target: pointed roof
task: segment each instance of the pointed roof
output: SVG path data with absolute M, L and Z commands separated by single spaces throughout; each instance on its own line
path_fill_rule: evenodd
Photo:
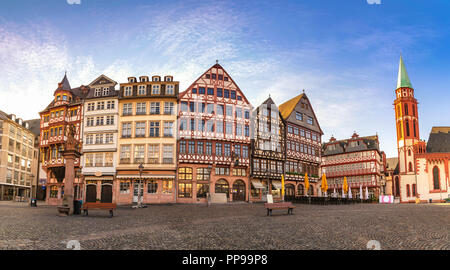
M 413 88 L 409 78 L 403 61 L 402 56 L 400 56 L 399 67 L 398 74 L 397 89 L 403 87 Z
M 304 93 L 301 94 L 287 101 L 280 105 L 279 106 L 279 111 L 280 111 L 283 118 L 286 119 L 287 119 L 294 109 L 302 97 L 303 97 Z
M 71 87 L 67 78 L 67 75 L 65 74 L 63 79 L 62 80 L 58 85 L 58 89 L 56 90 L 71 90 Z

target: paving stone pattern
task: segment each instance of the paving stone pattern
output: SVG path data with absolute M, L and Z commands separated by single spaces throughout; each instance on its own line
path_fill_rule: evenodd
M 376 204 L 332 205 L 325 206 L 297 204 L 293 215 L 286 215 L 287 210 L 273 210 L 273 216 L 267 216 L 263 204 L 254 204 L 202 205 L 151 205 L 143 209 L 132 209 L 128 207 L 119 207 L 112 218 L 108 218 L 108 211 L 90 210 L 88 216 L 58 217 L 55 206 L 46 206 L 30 207 L 23 204 L 0 204 L 0 249 L 66 249 L 67 241 L 78 240 L 82 249 L 120 250 L 125 249 L 166 249 L 170 250 L 185 249 L 251 249 L 298 250 L 309 249 L 330 250 L 367 249 L 367 243 L 371 240 L 378 241 L 382 250 L 391 249 L 439 249 L 450 250 L 450 206 L 443 206 L 427 204 L 414 205 L 410 204 L 380 205 Z

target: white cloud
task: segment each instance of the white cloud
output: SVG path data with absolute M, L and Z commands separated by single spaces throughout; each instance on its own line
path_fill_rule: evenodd
M 79 4 L 77 5 L 81 4 L 81 0 L 67 0 L 67 3 L 71 5 L 75 4 Z
M 367 3 L 372 5 L 373 4 L 381 4 L 381 0 L 367 0 Z

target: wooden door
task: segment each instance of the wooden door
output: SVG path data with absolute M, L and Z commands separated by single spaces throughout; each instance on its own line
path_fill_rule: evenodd
M 86 186 L 86 202 L 96 202 L 96 190 L 97 186 L 91 184 Z
M 102 185 L 101 196 L 101 202 L 104 203 L 112 203 L 112 185 L 106 184 L 107 185 Z

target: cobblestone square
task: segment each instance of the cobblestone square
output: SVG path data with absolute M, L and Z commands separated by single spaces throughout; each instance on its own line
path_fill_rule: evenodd
M 255 204 L 201 205 L 150 205 L 145 209 L 118 208 L 113 218 L 108 218 L 108 211 L 92 210 L 87 217 L 80 215 L 59 218 L 55 206 L 40 205 L 36 208 L 16 203 L 1 203 L 0 208 L 0 249 L 66 249 L 67 242 L 71 240 L 79 241 L 81 249 L 119 250 L 124 249 L 176 250 L 181 249 L 243 249 L 296 250 L 309 249 L 330 250 L 366 249 L 370 240 L 378 241 L 382 250 L 399 249 L 403 250 L 420 249 L 450 249 L 450 205 L 410 204 L 381 205 L 375 204 L 335 205 L 326 206 L 297 204 L 293 215 L 286 215 L 286 211 L 274 211 L 273 216 L 266 216 L 266 212 L 263 204 Z

